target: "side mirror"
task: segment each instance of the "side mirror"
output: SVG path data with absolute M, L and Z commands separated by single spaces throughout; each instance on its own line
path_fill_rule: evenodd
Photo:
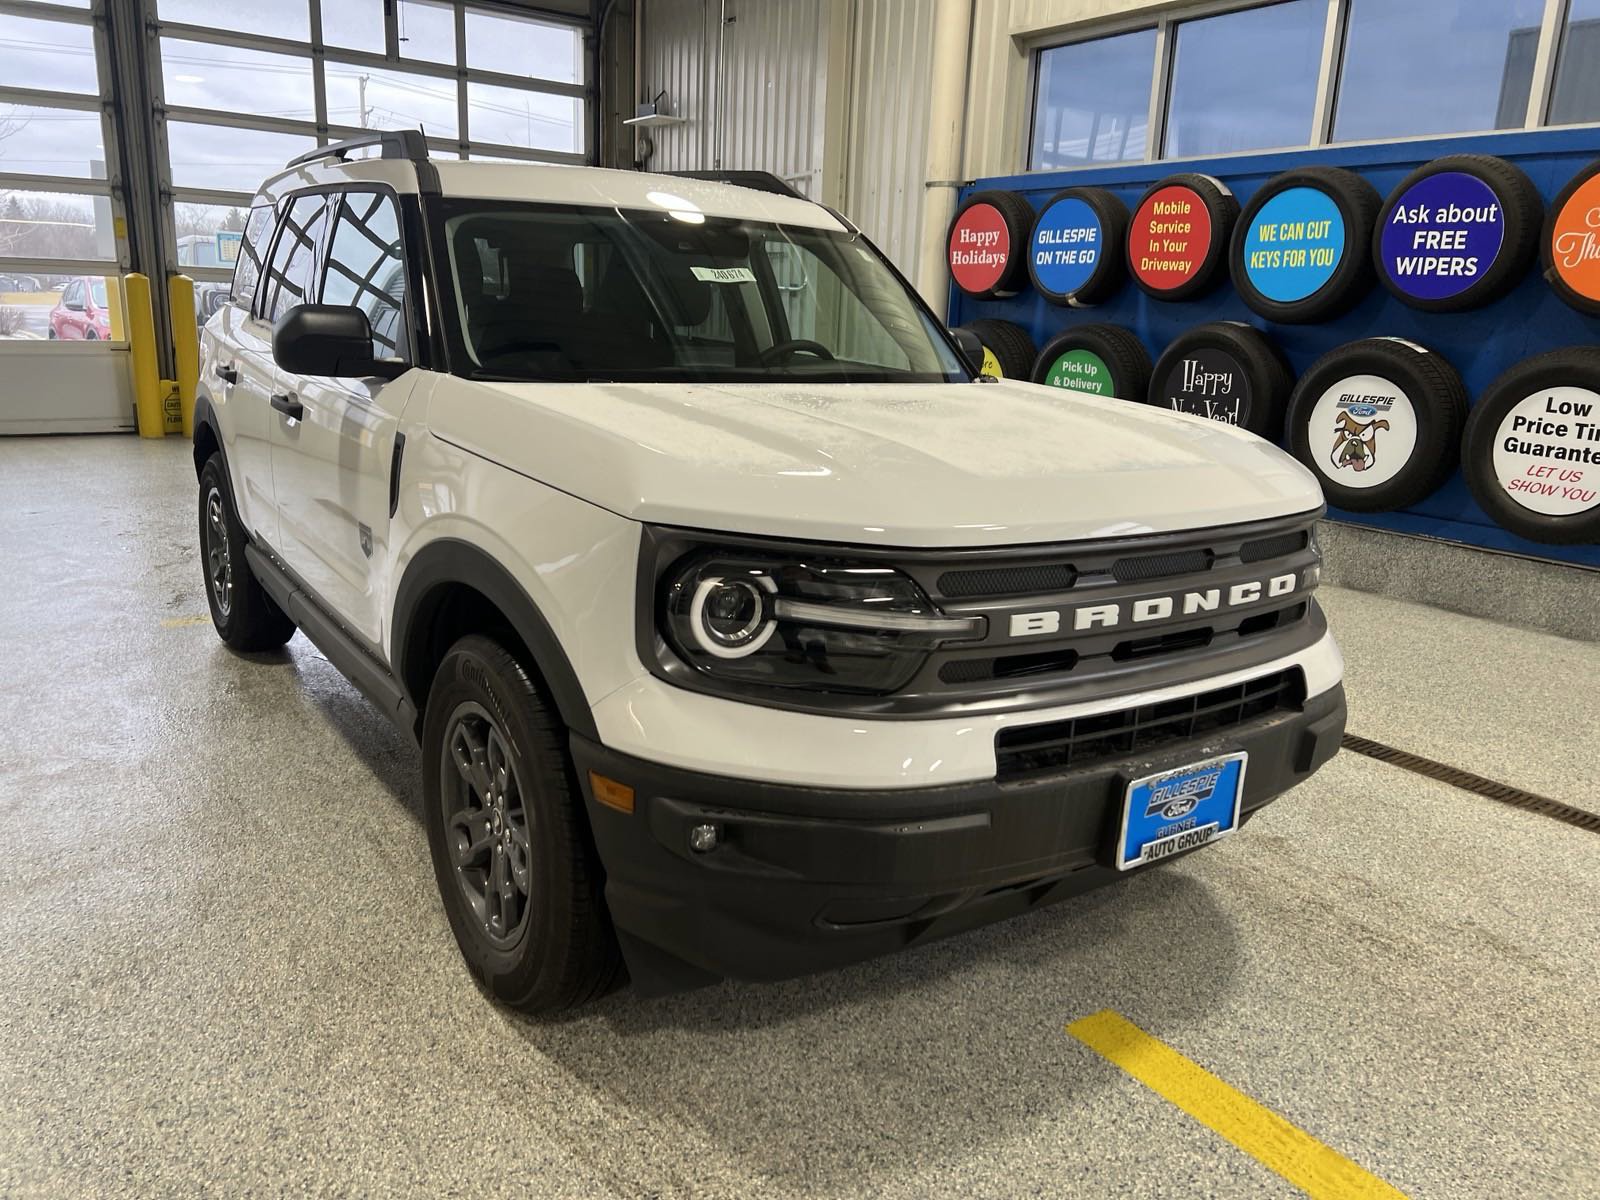
M 356 378 L 375 377 L 394 378 L 408 369 L 400 362 L 374 359 L 372 347 L 372 334 L 367 314 L 353 306 L 303 304 L 292 307 L 273 324 L 272 353 L 278 366 L 293 375 Z
M 958 328 L 949 331 L 951 336 L 963 353 L 973 371 L 981 375 L 984 359 L 984 348 L 978 335 L 968 329 Z

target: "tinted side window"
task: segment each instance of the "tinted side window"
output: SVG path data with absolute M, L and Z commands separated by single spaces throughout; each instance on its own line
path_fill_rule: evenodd
M 341 198 L 329 250 L 321 297 L 321 303 L 356 306 L 367 314 L 372 329 L 374 356 L 380 359 L 406 358 L 404 310 L 405 278 L 398 210 L 394 196 L 381 193 L 348 193 Z
M 322 195 L 306 195 L 294 199 L 283 217 L 266 276 L 266 302 L 262 309 L 265 320 L 274 321 L 297 304 L 315 302 L 314 288 L 316 260 L 326 214 L 326 197 Z
M 268 204 L 252 208 L 235 265 L 235 271 L 230 295 L 232 300 L 248 307 L 254 297 L 273 227 L 273 210 Z

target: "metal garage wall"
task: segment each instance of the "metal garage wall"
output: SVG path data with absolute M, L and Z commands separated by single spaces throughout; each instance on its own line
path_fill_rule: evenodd
M 647 164 L 650 169 L 762 169 L 781 176 L 807 195 L 820 198 L 827 102 L 827 0 L 725 0 L 647 0 L 643 8 L 642 85 L 646 97 L 665 90 L 672 114 L 686 119 L 683 124 L 652 129 L 655 152 Z M 727 17 L 721 53 L 722 87 L 718 86 L 718 25 L 724 9 Z
M 935 8 L 935 0 L 857 0 L 852 37 L 848 144 L 842 208 L 907 276 L 914 276 L 921 236 L 924 165 L 927 147 Z

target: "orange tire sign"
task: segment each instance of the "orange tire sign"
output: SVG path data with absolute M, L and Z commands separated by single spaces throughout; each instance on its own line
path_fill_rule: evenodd
M 1589 167 L 1568 185 L 1551 209 L 1544 241 L 1546 278 L 1567 303 L 1585 312 L 1600 316 L 1600 162 Z

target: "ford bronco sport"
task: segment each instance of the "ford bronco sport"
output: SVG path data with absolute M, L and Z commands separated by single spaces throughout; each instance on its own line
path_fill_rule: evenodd
M 593 169 L 430 161 L 419 134 L 385 133 L 312 151 L 266 182 L 255 199 L 229 300 L 206 325 L 194 446 L 206 588 L 217 633 L 238 651 L 278 647 L 298 629 L 421 745 L 427 839 L 449 922 L 469 967 L 503 1003 L 546 1012 L 591 999 L 627 976 L 647 995 L 730 977 L 771 980 L 847 963 L 1049 903 L 1224 836 L 1335 753 L 1345 721 L 1341 659 L 1317 605 L 1319 487 L 1303 466 L 1259 438 L 1200 418 L 1023 383 L 980 380 L 951 335 L 853 224 L 766 176 L 692 178 Z

